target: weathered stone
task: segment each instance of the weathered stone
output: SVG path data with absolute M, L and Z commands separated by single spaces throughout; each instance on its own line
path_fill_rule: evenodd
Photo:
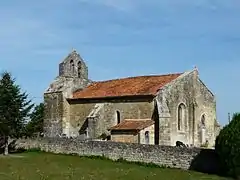
M 79 89 L 83 89 L 92 82 L 88 78 L 88 68 L 76 51 L 73 51 L 59 66 L 59 75 L 56 79 L 50 86 L 44 95 L 45 107 L 45 112 L 44 128 L 46 137 L 52 137 L 64 134 L 69 137 L 82 136 L 95 139 L 104 134 L 109 135 L 108 129 L 118 123 L 118 115 L 121 121 L 125 119 L 143 119 L 150 118 L 155 121 L 154 130 L 154 143 L 164 145 L 175 145 L 176 141 L 181 141 L 190 146 L 200 146 L 207 142 L 212 147 L 219 132 L 220 127 L 216 118 L 216 104 L 215 97 L 199 78 L 197 68 L 189 72 L 185 72 L 176 79 L 161 88 L 155 98 L 152 97 L 139 99 L 139 97 L 133 98 L 126 98 L 107 100 L 71 100 L 73 91 Z M 135 139 L 136 143 L 139 140 Z
M 84 62 L 80 56 L 76 51 L 71 52 L 59 66 L 59 76 L 57 76 L 53 83 L 50 84 L 50 85 L 44 94 L 45 113 L 44 124 L 44 134 L 49 137 L 53 137 L 60 136 L 63 134 L 70 136 L 72 133 L 72 129 L 75 129 L 71 125 L 69 121 L 69 115 L 70 109 L 69 104 L 66 99 L 72 97 L 72 93 L 78 89 L 82 89 L 86 87 L 92 81 L 88 79 L 88 69 Z
M 113 160 L 122 159 L 133 162 L 138 162 L 153 163 L 162 166 L 173 167 L 171 168 L 191 169 L 211 173 L 218 170 L 218 162 L 214 150 L 207 149 L 193 148 L 186 148 L 169 146 L 153 145 L 147 145 L 131 143 L 119 143 L 107 141 L 80 141 L 76 138 L 77 139 L 57 138 L 43 138 L 41 139 L 26 139 L 18 140 L 16 144 L 18 148 L 31 149 L 36 148 L 47 152 L 69 154 L 75 154 L 81 156 L 103 156 Z
M 76 124 L 80 124 L 80 128 L 83 125 L 87 118 L 91 113 L 91 110 L 95 107 L 93 106 L 99 105 L 101 104 L 101 108 L 98 111 L 94 112 L 95 122 L 96 120 L 95 126 L 94 128 L 92 127 L 88 127 L 94 129 L 95 132 L 95 137 L 92 138 L 100 137 L 99 136 L 104 133 L 108 135 L 108 129 L 117 124 L 117 114 L 116 116 L 117 111 L 119 111 L 121 116 L 121 118 L 120 116 L 121 121 L 125 119 L 133 119 L 148 118 L 152 116 L 153 107 L 152 103 L 146 102 L 112 102 L 105 103 L 107 102 L 99 103 L 96 104 L 92 103 L 88 103 L 80 104 L 82 103 L 71 104 L 70 109 L 71 114 L 70 117 L 70 121 L 72 125 Z
M 201 120 L 202 115 L 205 115 L 205 122 L 206 136 L 210 146 L 214 146 L 216 136 L 218 135 L 220 127 L 216 119 L 216 104 L 215 97 L 209 89 L 205 85 L 198 76 L 198 71 L 195 69 L 192 71 L 184 74 L 160 90 L 158 95 L 156 99 L 158 102 L 160 121 L 160 142 L 166 135 L 170 141 L 166 145 L 175 145 L 176 141 L 181 141 L 186 144 L 198 146 L 202 145 L 205 142 L 201 142 L 200 134 L 201 130 L 200 128 Z M 185 105 L 186 117 L 181 131 L 178 130 L 178 108 L 181 103 Z

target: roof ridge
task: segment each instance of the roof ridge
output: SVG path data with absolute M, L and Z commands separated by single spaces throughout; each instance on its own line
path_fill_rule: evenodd
M 152 119 L 150 118 L 142 118 L 138 119 L 124 119 L 124 121 L 146 121 L 147 120 L 152 121 Z
M 94 81 L 93 84 L 96 83 L 101 83 L 114 81 L 118 80 L 129 79 L 133 79 L 143 77 L 157 77 L 164 76 L 177 75 L 184 74 L 184 72 L 179 72 L 177 73 L 173 73 L 163 74 L 149 75 L 145 75 L 135 76 L 123 77 L 112 79 L 106 80 Z

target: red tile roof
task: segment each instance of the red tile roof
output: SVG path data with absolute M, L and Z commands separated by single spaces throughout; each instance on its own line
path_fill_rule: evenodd
M 154 121 L 150 119 L 126 119 L 117 125 L 110 128 L 109 130 L 141 130 L 150 126 L 154 124 Z
M 73 99 L 84 98 L 92 98 L 113 97 L 125 96 L 144 95 L 155 95 L 160 88 L 161 88 L 168 83 L 180 76 L 183 73 L 178 73 L 174 74 L 161 75 L 147 76 L 129 77 L 127 78 L 117 79 L 105 81 L 95 82 L 91 84 L 83 90 L 79 90 L 73 93 Z

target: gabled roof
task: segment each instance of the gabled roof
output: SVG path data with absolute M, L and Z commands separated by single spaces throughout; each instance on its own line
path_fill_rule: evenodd
M 141 76 L 124 78 L 105 81 L 95 82 L 91 84 L 83 90 L 79 90 L 73 93 L 73 99 L 87 98 L 93 98 L 114 97 L 127 96 L 148 95 L 156 95 L 157 91 L 164 86 L 179 77 L 179 76 L 184 73 L 178 73 L 174 74 L 159 75 L 147 76 Z
M 125 120 L 115 126 L 112 127 L 108 130 L 141 130 L 150 126 L 154 124 L 154 121 L 150 119 L 125 119 Z

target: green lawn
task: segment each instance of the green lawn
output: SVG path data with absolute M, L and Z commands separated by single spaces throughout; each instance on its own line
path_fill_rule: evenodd
M 60 155 L 56 155 L 48 153 L 27 152 L 29 153 L 15 154 L 8 157 L 0 156 L 0 180 L 43 180 L 47 179 L 52 180 L 68 180 L 66 179 L 79 180 L 83 179 L 86 180 L 156 180 L 188 180 L 209 179 L 213 180 L 218 179 L 226 179 L 214 176 L 193 172 L 179 170 L 159 168 L 147 167 L 131 164 L 117 162 L 113 162 L 108 160 L 94 159 L 80 157 L 74 156 Z

